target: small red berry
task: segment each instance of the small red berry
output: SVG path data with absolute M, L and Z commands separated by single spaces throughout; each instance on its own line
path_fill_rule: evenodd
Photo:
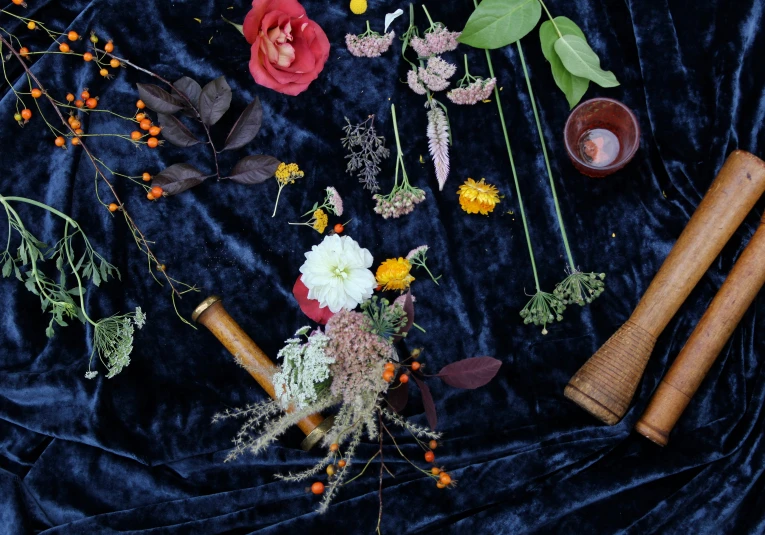
M 59 47 L 60 52 L 65 53 L 66 53 L 70 52 L 70 48 L 68 44 L 66 43 L 61 43 Z
M 114 48 L 113 42 L 110 40 L 105 44 L 104 49 L 105 51 L 109 53 L 113 52 Z
M 84 106 L 84 102 L 83 101 L 78 99 L 78 100 L 75 101 L 74 104 L 77 108 L 81 108 Z
M 22 47 L 19 51 L 20 56 L 24 57 L 24 58 L 28 57 L 29 53 L 29 49 L 26 47 Z
M 156 148 L 159 144 L 159 143 L 158 139 L 154 137 L 150 137 L 147 141 L 147 145 L 151 148 Z
M 92 53 L 88 52 L 87 52 L 83 54 L 83 60 L 87 62 L 88 62 L 92 61 L 93 57 Z
M 24 120 L 29 121 L 32 117 L 32 111 L 28 109 L 23 109 L 21 112 L 21 116 Z
M 29 21 L 27 25 L 27 28 L 30 30 L 35 30 L 37 25 L 36 25 L 35 21 Z
M 73 94 L 69 93 L 66 96 L 67 103 L 68 102 L 72 103 L 75 99 L 75 97 Z
M 335 443 L 332 443 L 329 448 L 331 452 L 335 452 L 339 451 L 339 444 Z
M 387 362 L 384 367 L 384 370 L 387 371 L 394 371 L 395 369 L 395 365 L 391 362 Z
M 450 484 L 452 481 L 451 477 L 446 472 L 442 472 L 440 475 L 439 480 L 440 483 L 446 486 Z
M 152 123 L 150 119 L 146 118 L 145 118 L 140 121 L 139 125 L 142 130 L 146 130 L 147 131 L 151 129 Z
M 114 212 L 118 210 L 119 206 L 115 203 L 110 203 L 108 206 L 108 208 L 110 212 Z
M 391 371 L 385 371 L 383 374 L 383 380 L 387 382 L 391 382 L 392 381 L 394 377 L 394 373 Z
M 84 133 L 84 131 L 80 128 L 79 128 L 75 130 L 75 134 L 78 135 L 80 135 Z
M 447 486 L 443 484 L 439 481 L 438 483 L 437 481 L 437 488 L 442 489 L 443 489 Z
M 93 109 L 97 107 L 98 101 L 96 98 L 90 97 L 92 98 L 88 98 L 85 102 L 86 107 L 90 108 L 88 109 Z
M 142 180 L 146 182 L 150 181 L 152 177 L 151 177 L 150 173 L 146 172 L 145 171 L 142 175 Z
M 58 136 L 55 140 L 55 145 L 58 147 L 63 147 L 65 144 L 65 138 L 62 136 Z
M 409 375 L 405 374 L 402 374 L 399 378 L 399 382 L 403 384 L 405 384 L 409 382 Z
M 152 126 L 149 130 L 149 134 L 152 136 L 157 136 L 160 134 L 161 130 L 162 129 L 158 126 Z
M 76 137 L 75 137 L 71 139 L 71 144 L 76 146 L 81 144 L 80 138 Z
M 79 39 L 79 36 L 77 32 L 73 31 L 69 31 L 67 35 L 67 38 L 71 41 L 75 41 Z
M 109 77 L 109 72 L 107 69 L 103 68 L 99 71 L 99 73 L 101 76 L 106 78 Z
M 135 141 L 140 140 L 143 136 L 143 134 L 141 132 L 137 131 L 133 131 L 130 136 L 131 136 L 131 139 Z
M 435 440 L 430 440 L 428 445 L 431 450 L 435 450 L 437 448 L 438 444 L 439 443 Z
M 117 68 L 121 65 L 120 61 L 116 59 L 112 59 L 110 62 L 110 66 L 113 68 Z
M 88 99 L 89 97 L 90 99 L 90 94 L 88 90 L 86 89 L 80 94 L 81 98 L 83 101 Z
M 342 459 L 337 462 L 338 467 L 343 468 L 346 466 L 346 462 L 344 459 Z
M 34 98 L 39 98 L 42 96 L 42 92 L 40 89 L 36 88 L 35 88 L 31 90 L 31 96 Z
M 148 192 L 146 198 L 151 201 L 155 200 L 155 199 L 154 195 L 150 192 Z
M 323 493 L 325 488 L 323 483 L 321 482 L 314 482 L 311 487 L 311 492 L 316 495 L 319 495 Z
M 434 467 L 431 469 L 431 473 L 434 475 L 439 475 L 441 472 L 440 468 L 436 467 Z
M 76 130 L 81 128 L 81 124 L 79 120 L 75 119 L 74 119 L 70 122 L 70 127 L 71 125 L 72 129 Z
M 419 362 L 414 361 L 411 365 L 411 369 L 414 371 L 416 371 L 420 369 L 421 365 Z
M 12 3 L 16 5 L 24 5 L 24 0 L 12 0 Z
M 337 234 L 341 234 L 344 230 L 344 226 L 341 224 L 339 223 L 334 226 L 334 232 Z
M 430 463 L 434 461 L 435 460 L 435 456 L 433 452 L 431 451 L 427 451 L 424 455 L 425 461 Z
M 163 196 L 163 189 L 159 186 L 153 186 L 151 189 L 151 193 L 155 198 L 159 198 Z
M 143 109 L 146 107 L 145 103 L 141 100 L 139 99 L 136 103 L 136 107 L 139 109 Z

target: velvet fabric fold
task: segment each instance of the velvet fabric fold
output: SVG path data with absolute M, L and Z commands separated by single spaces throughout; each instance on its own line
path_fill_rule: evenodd
M 436 287 L 423 271 L 414 271 L 417 320 L 428 332 L 413 331 L 404 345 L 424 348 L 422 359 L 431 371 L 462 358 L 491 354 L 504 364 L 488 386 L 469 392 L 430 381 L 445 439 L 435 453 L 459 487 L 442 492 L 388 448 L 384 456 L 396 478 L 385 478 L 383 533 L 765 533 L 764 297 L 757 298 L 676 428 L 667 448 L 661 449 L 631 431 L 664 372 L 682 346 L 757 226 L 764 202 L 746 220 L 661 337 L 629 413 L 616 427 L 604 427 L 562 396 L 568 379 L 631 313 L 730 151 L 740 148 L 765 157 L 764 1 L 547 2 L 552 13 L 574 19 L 621 86 L 608 90 L 592 85 L 585 98 L 601 95 L 619 99 L 635 111 L 643 132 L 640 150 L 625 170 L 598 181 L 578 175 L 566 156 L 562 134 L 569 109 L 542 55 L 536 29 L 523 42 L 574 258 L 582 270 L 607 273 L 605 293 L 588 308 L 572 307 L 545 337 L 518 317 L 534 285 L 495 102 L 448 109 L 453 132 L 450 178 L 440 193 L 427 149 L 425 101 L 408 88 L 398 39 L 382 58 L 356 59 L 344 47 L 345 33 L 363 33 L 366 19 L 381 33 L 385 14 L 405 5 L 372 1 L 364 17 L 352 16 L 346 2 L 304 0 L 305 12 L 325 30 L 332 47 L 324 72 L 297 98 L 256 86 L 249 72 L 250 44 L 220 17 L 240 22 L 251 7 L 248 2 L 180 1 L 28 0 L 29 8 L 8 7 L 56 28 L 113 39 L 115 52 L 172 80 L 187 75 L 204 84 L 223 74 L 235 92 L 231 110 L 212 131 L 221 144 L 240 111 L 257 96 L 264 105 L 264 127 L 250 146 L 219 155 L 224 174 L 245 154 L 269 154 L 300 165 L 307 175 L 283 190 L 276 218 L 270 218 L 277 190 L 275 179 L 256 187 L 211 180 L 176 197 L 148 203 L 141 187 L 116 177 L 116 187 L 172 276 L 203 289 L 178 302 L 185 317 L 207 294 L 222 294 L 227 310 L 272 358 L 296 329 L 308 323 L 291 294 L 306 252 L 322 238 L 309 228 L 289 226 L 333 185 L 344 198 L 348 233 L 380 262 L 427 243 L 430 270 L 443 276 Z M 0 91 L 0 194 L 35 198 L 69 214 L 82 224 L 94 247 L 122 271 L 122 280 L 88 288 L 85 301 L 94 318 L 143 307 L 149 321 L 136 335 L 132 364 L 114 379 L 85 380 L 92 330 L 77 323 L 47 338 L 38 299 L 13 278 L 0 281 L 0 533 L 68 533 L 372 533 L 378 518 L 377 469 L 344 488 L 327 515 L 316 515 L 317 499 L 301 485 L 274 480 L 274 474 L 309 467 L 322 453 L 300 451 L 301 432 L 292 430 L 264 455 L 223 463 L 237 424 L 210 424 L 214 412 L 263 400 L 264 393 L 206 329 L 193 330 L 176 318 L 167 288 L 156 286 L 126 224 L 96 203 L 92 165 L 79 148 L 57 149 L 38 112 L 23 130 L 14 124 L 15 97 L 5 84 Z M 565 275 L 564 255 L 529 98 L 515 47 L 492 52 L 543 287 L 549 292 Z M 341 126 L 376 114 L 376 126 L 395 154 L 390 105 L 395 102 L 409 180 L 429 196 L 409 217 L 386 221 L 373 213 L 374 201 L 346 171 Z M 137 98 L 135 83 L 153 83 L 148 75 L 122 68 L 110 82 L 79 57 L 33 56 L 32 70 L 58 99 L 88 87 L 103 107 L 129 116 Z M 138 149 L 122 139 L 89 137 L 87 143 L 114 170 L 128 175 L 155 174 L 173 163 L 188 162 L 207 173 L 214 170 L 207 147 Z M 460 210 L 456 189 L 468 176 L 497 185 L 505 197 L 491 216 L 469 216 Z M 472 0 L 452 0 L 427 6 L 434 18 L 459 31 L 472 11 Z M 19 207 L 34 235 L 49 243 L 60 237 L 61 222 L 30 207 Z M 92 113 L 82 122 L 87 133 L 130 133 L 134 126 L 110 114 Z M 32 32 L 2 12 L 0 23 L 32 50 L 55 49 L 41 31 Z M 484 52 L 462 47 L 446 57 L 457 64 L 467 52 L 472 75 L 488 75 Z M 21 69 L 11 58 L 6 73 L 17 89 L 28 91 Z M 397 433 L 403 452 L 418 460 L 422 451 L 407 434 Z M 407 415 L 425 425 L 421 401 L 414 387 Z M 384 194 L 392 187 L 394 159 L 388 158 L 379 177 Z M 377 443 L 363 442 L 358 460 L 373 456 Z M 407 29 L 405 15 L 391 25 L 399 36 Z M 414 6 L 421 31 L 427 18 Z

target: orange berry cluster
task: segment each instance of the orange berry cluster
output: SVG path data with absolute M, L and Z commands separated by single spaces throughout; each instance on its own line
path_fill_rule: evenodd
M 131 132 L 130 136 L 133 141 L 139 141 L 147 135 L 151 136 L 146 140 L 146 144 L 151 148 L 155 148 L 163 143 L 157 138 L 161 131 L 161 127 L 154 124 L 145 112 L 139 111 L 134 117 L 139 126 L 140 130 L 137 130 Z M 141 99 L 136 102 L 136 107 L 140 110 L 145 109 L 146 105 Z M 145 132 L 145 134 L 140 131 L 141 129 Z
M 441 468 L 435 466 L 431 468 L 431 474 L 436 481 L 436 485 L 440 489 L 446 488 L 448 486 L 454 486 L 455 482 L 448 473 Z M 438 444 L 437 440 L 430 440 L 428 446 L 430 449 L 424 453 L 424 460 L 429 463 L 434 463 L 435 459 L 435 455 L 433 451 L 437 448 Z
M 329 464 L 326 469 L 326 473 L 330 479 L 336 474 L 338 468 L 343 469 L 347 465 L 347 461 L 344 459 L 339 459 L 336 464 Z M 318 495 L 322 494 L 325 489 L 324 483 L 317 481 L 311 485 L 310 490 L 313 494 Z M 329 446 L 330 453 L 337 454 L 339 451 L 339 444 L 334 443 Z

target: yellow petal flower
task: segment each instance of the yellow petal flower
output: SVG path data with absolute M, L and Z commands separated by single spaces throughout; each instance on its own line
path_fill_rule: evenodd
M 469 177 L 466 182 L 459 187 L 458 191 L 460 204 L 463 210 L 468 213 L 479 213 L 483 215 L 487 215 L 494 210 L 495 206 L 500 202 L 498 189 L 494 186 L 486 183 L 484 177 L 478 182 Z
M 396 290 L 403 291 L 409 288 L 411 284 L 415 279 L 410 273 L 412 265 L 406 258 L 400 258 L 396 259 L 389 259 L 383 262 L 376 271 L 376 279 L 379 285 L 383 286 L 383 290 Z

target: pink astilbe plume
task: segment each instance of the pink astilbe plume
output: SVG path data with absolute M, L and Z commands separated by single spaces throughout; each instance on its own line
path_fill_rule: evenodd
M 449 128 L 447 118 L 443 110 L 435 104 L 434 106 L 428 113 L 428 120 L 427 135 L 429 142 L 429 149 L 434 165 L 439 186 L 439 190 L 443 190 L 444 185 L 447 179 L 450 170 L 449 151 Z
M 422 82 L 419 79 L 417 71 L 413 70 L 409 70 L 407 76 L 407 82 L 410 88 L 417 94 L 422 95 L 426 95 L 426 89 Z
M 359 35 L 347 34 L 345 38 L 347 48 L 351 54 L 357 57 L 365 57 L 370 58 L 379 57 L 389 49 L 395 37 L 395 32 L 391 32 L 381 35 L 374 32 L 367 35 Z
M 487 79 L 478 78 L 467 86 L 453 89 L 447 93 L 447 98 L 456 104 L 463 105 L 473 105 L 489 98 L 494 90 L 496 83 L 496 78 Z

